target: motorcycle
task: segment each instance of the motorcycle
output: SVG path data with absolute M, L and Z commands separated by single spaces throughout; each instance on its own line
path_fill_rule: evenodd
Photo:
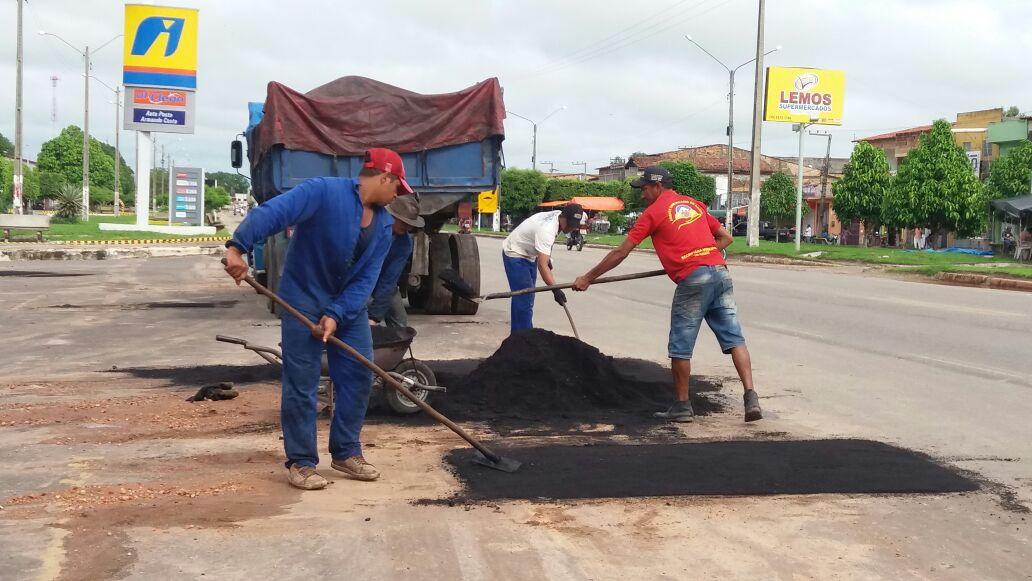
M 568 250 L 572 250 L 575 245 L 578 251 L 582 251 L 585 243 L 585 239 L 583 233 L 579 230 L 575 230 L 567 235 L 566 245 Z

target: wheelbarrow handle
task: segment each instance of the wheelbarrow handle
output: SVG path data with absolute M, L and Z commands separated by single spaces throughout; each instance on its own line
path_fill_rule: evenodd
M 242 345 L 246 346 L 248 342 L 245 340 L 240 338 L 223 335 L 216 335 L 215 339 L 220 342 L 224 342 L 234 344 Z

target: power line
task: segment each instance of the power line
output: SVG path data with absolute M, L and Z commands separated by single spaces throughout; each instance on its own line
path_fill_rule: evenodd
M 684 18 L 668 21 L 666 25 L 654 30 L 648 29 L 638 32 L 616 42 L 601 46 L 582 55 L 564 64 L 560 62 L 547 66 L 543 69 L 516 79 L 517 80 L 527 79 L 554 73 L 587 61 L 628 47 L 653 37 L 693 19 L 703 15 L 731 2 L 731 0 L 725 0 L 719 3 L 699 12 L 686 15 Z M 689 7 L 688 10 L 699 7 L 712 0 L 703 0 Z

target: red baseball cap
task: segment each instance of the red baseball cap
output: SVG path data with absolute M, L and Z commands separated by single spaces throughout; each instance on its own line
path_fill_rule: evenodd
M 384 148 L 373 148 L 366 151 L 363 167 L 370 168 L 374 168 L 394 175 L 399 179 L 401 188 L 405 194 L 412 194 L 414 192 L 405 179 L 405 169 L 400 156 L 392 150 Z

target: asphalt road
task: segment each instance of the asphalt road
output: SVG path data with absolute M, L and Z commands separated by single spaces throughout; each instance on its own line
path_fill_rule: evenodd
M 360 567 L 370 578 L 656 578 L 663 577 L 1011 579 L 1027 575 L 1028 539 L 1023 514 L 1004 507 L 1008 489 L 1032 506 L 1032 431 L 1026 418 L 1032 361 L 1032 294 L 935 285 L 887 278 L 852 268 L 815 269 L 734 264 L 730 269 L 767 419 L 747 426 L 740 421 L 740 408 L 684 427 L 689 439 L 736 439 L 783 433 L 787 438 L 862 437 L 923 452 L 1005 486 L 971 494 L 906 497 L 827 495 L 773 498 L 630 499 L 584 503 L 507 503 L 491 508 L 412 507 L 411 500 L 445 494 L 454 485 L 440 465 L 439 447 L 460 445 L 438 430 L 404 426 L 374 426 L 373 460 L 385 473 L 385 480 L 372 487 L 339 480 L 328 493 L 302 496 L 280 517 L 246 519 L 238 528 L 201 530 L 168 524 L 124 529 L 124 542 L 133 549 L 132 578 L 156 578 L 171 571 L 191 579 L 221 571 L 229 578 L 244 578 L 292 563 L 305 564 L 284 578 L 340 573 L 342 567 Z M 19 394 L 57 378 L 98 377 L 93 372 L 118 367 L 260 363 L 253 354 L 212 340 L 217 332 L 274 345 L 279 326 L 249 289 L 234 287 L 210 256 L 89 262 L 0 262 L 0 308 L 5 341 L 0 349 L 0 381 Z M 46 474 L 49 487 L 117 478 L 152 446 L 161 446 L 161 457 L 191 458 L 211 442 L 202 438 L 88 448 L 49 445 L 47 428 L 8 428 L 0 442 L 0 480 L 25 493 Z M 610 354 L 664 361 L 672 282 L 658 278 L 593 287 L 586 293 L 568 295 L 582 338 Z M 414 346 L 416 356 L 426 360 L 486 357 L 507 334 L 508 301 L 489 301 L 475 317 L 411 316 L 420 334 Z M 0 519 L 0 561 L 33 578 L 77 563 L 75 555 L 61 552 L 63 533 L 42 517 L 31 522 Z M 693 364 L 696 373 L 724 379 L 725 392 L 736 397 L 740 389 L 730 359 L 720 353 L 710 331 L 702 330 Z M 558 280 L 571 280 L 604 256 L 600 249 L 569 252 L 558 246 L 554 259 Z M 498 240 L 480 239 L 484 292 L 506 290 Z M 564 312 L 546 294 L 539 296 L 536 325 L 570 334 Z M 275 433 L 223 435 L 219 445 L 279 452 Z M 634 253 L 617 272 L 653 270 L 658 262 L 650 253 Z M 102 398 L 121 388 L 114 380 L 95 395 Z M 124 459 L 114 467 L 95 462 L 107 456 Z

